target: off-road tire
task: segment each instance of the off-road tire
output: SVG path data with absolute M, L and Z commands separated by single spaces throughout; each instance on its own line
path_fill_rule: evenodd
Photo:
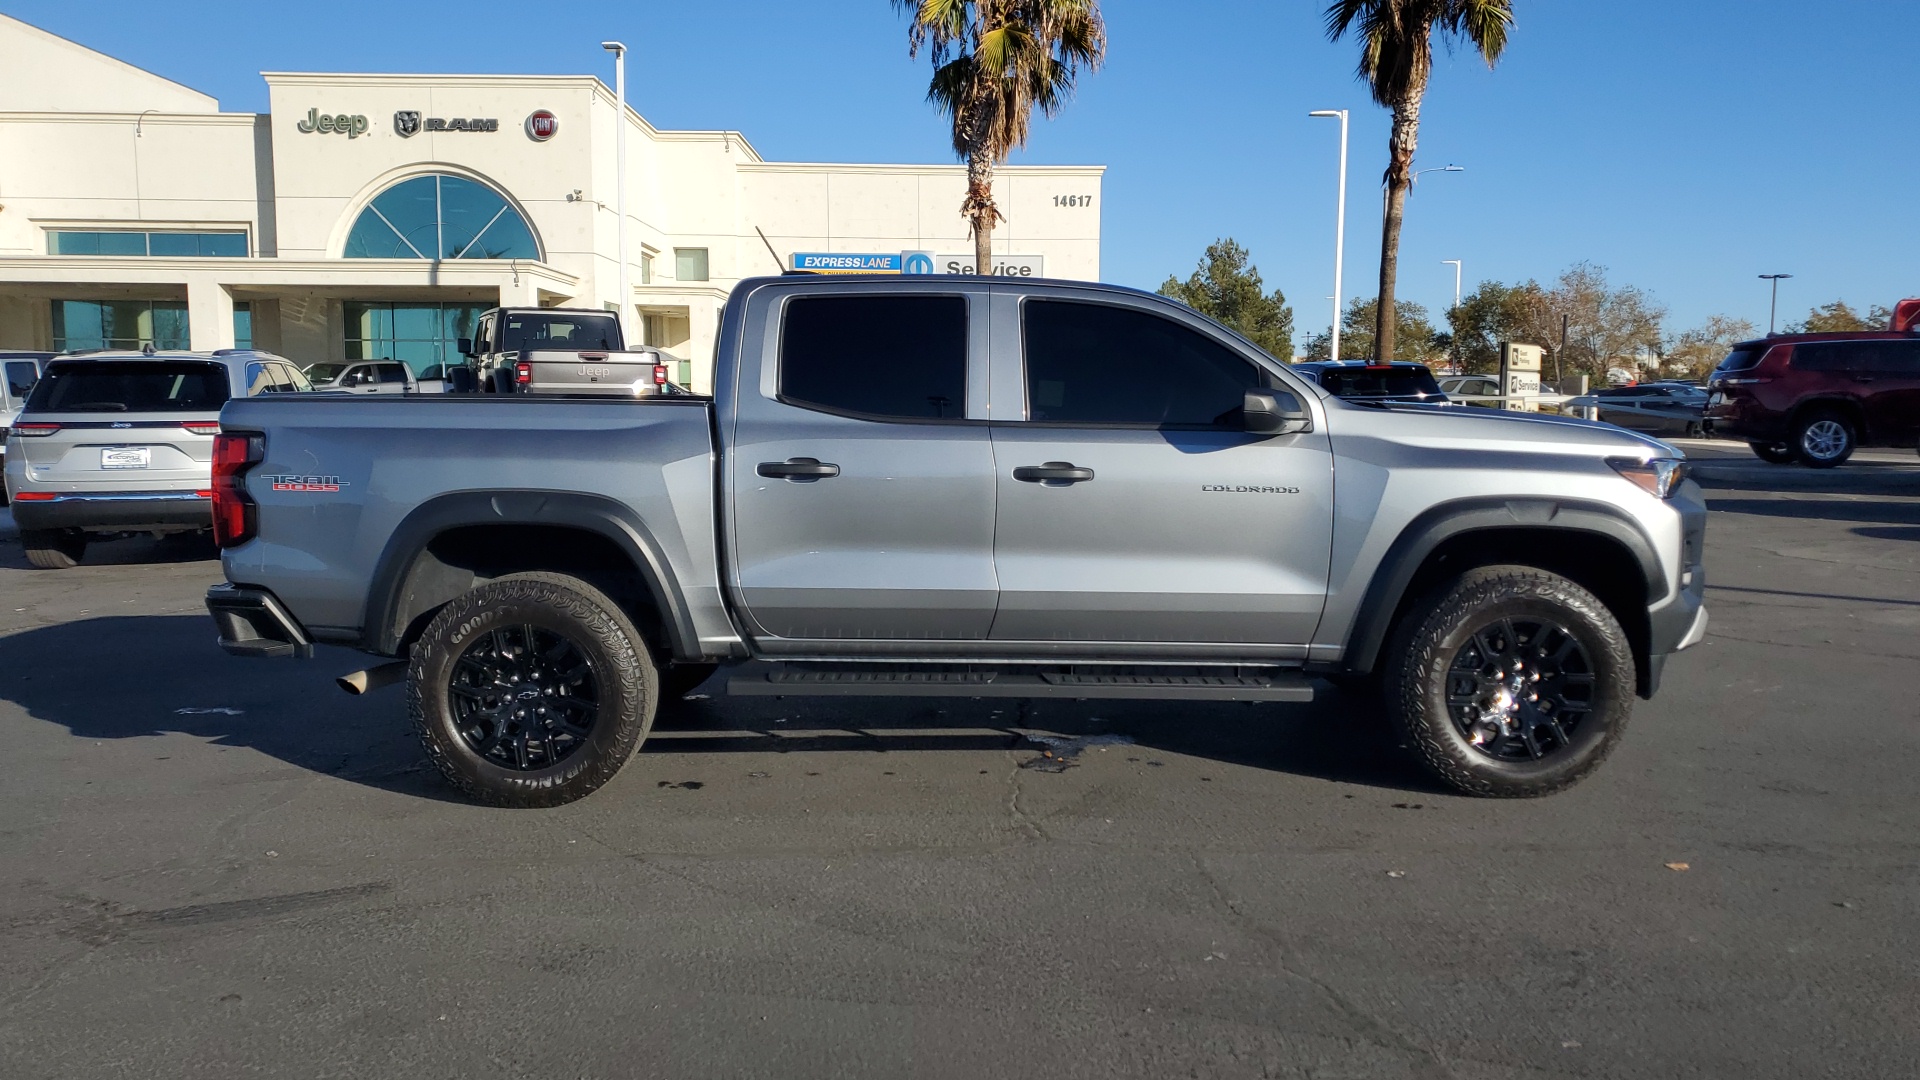
M 72 529 L 21 530 L 20 538 L 30 563 L 40 569 L 71 569 L 78 565 L 87 547 L 87 538 L 83 533 Z
M 1858 432 L 1856 424 L 1847 416 L 1830 408 L 1809 412 L 1795 424 L 1791 445 L 1795 451 L 1797 460 L 1809 467 L 1819 469 L 1836 467 L 1849 459 L 1857 448 Z M 1808 448 L 1809 441 L 1817 434 L 1830 434 L 1838 431 L 1839 449 L 1825 454 L 1817 454 Z
M 1749 446 L 1754 455 L 1763 461 L 1773 464 L 1790 464 L 1798 460 L 1798 455 L 1792 444 L 1778 443 L 1749 442 Z
M 1534 567 L 1498 565 L 1470 570 L 1426 595 L 1406 613 L 1394 633 L 1386 672 L 1385 698 L 1404 741 L 1440 781 L 1462 793 L 1484 797 L 1515 798 L 1545 796 L 1573 785 L 1597 768 L 1620 741 L 1630 716 L 1636 686 L 1634 654 L 1619 622 L 1598 598 L 1570 580 Z M 1536 761 L 1499 761 L 1478 749 L 1453 718 L 1447 704 L 1448 669 L 1475 632 L 1502 618 L 1549 618 L 1576 637 L 1593 665 L 1592 707 L 1573 732 L 1568 745 Z
M 646 644 L 626 614 L 602 592 L 577 578 L 551 573 L 524 573 L 499 578 L 459 596 L 440 611 L 411 650 L 407 682 L 408 710 L 429 758 L 451 785 L 476 802 L 503 807 L 552 807 L 577 800 L 596 790 L 614 775 L 649 734 L 658 701 L 659 678 Z M 593 663 L 600 708 L 584 744 L 543 770 L 519 771 L 490 762 L 466 742 L 456 725 L 448 691 L 458 659 L 482 632 L 525 624 L 566 637 Z

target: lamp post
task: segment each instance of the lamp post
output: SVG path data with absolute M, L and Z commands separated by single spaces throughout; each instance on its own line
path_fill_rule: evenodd
M 1457 309 L 1461 302 L 1462 270 L 1462 260 L 1442 260 L 1443 265 L 1452 265 L 1455 269 L 1455 284 L 1453 308 Z
M 1789 274 L 1758 274 L 1759 279 L 1771 281 L 1772 287 L 1772 300 L 1770 306 L 1769 329 L 1769 335 L 1774 334 L 1775 321 L 1777 313 L 1778 281 L 1793 277 Z
M 1449 163 L 1444 166 L 1415 171 L 1411 176 L 1410 184 L 1416 183 L 1419 176 L 1427 173 L 1436 172 L 1456 173 L 1464 171 L 1464 167 Z
M 1337 362 L 1340 358 L 1340 341 L 1343 291 L 1342 282 L 1347 179 L 1349 112 L 1345 110 L 1318 110 L 1309 113 L 1310 117 L 1337 118 L 1340 124 L 1339 184 L 1337 202 L 1334 280 L 1335 291 L 1332 298 L 1332 315 L 1330 349 L 1330 359 Z
M 631 305 L 627 235 L 627 153 L 626 149 L 627 127 L 625 96 L 625 65 L 626 45 L 617 41 L 602 41 L 602 48 L 614 54 L 616 85 L 616 190 L 618 265 L 618 319 L 623 338 L 630 343 L 634 340 L 630 332 L 628 312 Z

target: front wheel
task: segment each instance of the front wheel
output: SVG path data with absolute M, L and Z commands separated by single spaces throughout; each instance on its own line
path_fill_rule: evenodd
M 527 573 L 500 578 L 467 592 L 442 609 L 413 648 L 408 673 L 408 709 L 429 757 L 453 786 L 478 802 L 507 807 L 553 807 L 585 797 L 612 777 L 648 734 L 657 704 L 658 678 L 650 656 L 629 618 L 607 596 L 581 580 L 557 574 Z
M 1797 454 L 1791 444 L 1777 443 L 1749 442 L 1749 447 L 1756 457 L 1766 462 L 1774 464 L 1790 464 L 1796 460 Z
M 1620 740 L 1630 715 L 1635 683 L 1635 665 L 1625 633 L 1613 615 L 1592 593 L 1561 576 L 1524 566 L 1491 566 L 1468 571 L 1414 607 L 1400 625 L 1386 683 L 1388 703 L 1405 737 L 1437 778 L 1463 793 L 1488 797 L 1529 797 L 1550 794 L 1574 784 L 1598 767 Z

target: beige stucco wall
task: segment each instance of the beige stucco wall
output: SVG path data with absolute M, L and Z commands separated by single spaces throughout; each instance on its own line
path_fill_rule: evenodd
M 0 15 L 0 112 L 138 112 L 150 109 L 165 112 L 217 112 L 216 99 L 5 15 Z

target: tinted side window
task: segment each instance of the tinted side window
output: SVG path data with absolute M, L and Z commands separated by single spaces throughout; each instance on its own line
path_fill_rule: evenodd
M 1866 346 L 1857 369 L 1872 374 L 1920 379 L 1920 342 L 1893 340 L 1861 342 L 1860 346 Z
M 783 400 L 828 411 L 892 419 L 954 419 L 964 417 L 967 364 L 967 301 L 961 296 L 876 296 L 868 297 L 801 297 L 788 302 L 783 321 L 779 367 L 779 393 Z
M 1267 385 L 1259 368 L 1210 338 L 1152 313 L 1116 306 L 1065 301 L 1029 300 L 1022 308 L 1029 419 L 1039 422 L 1239 427 L 1245 391 Z
M 1817 342 L 1795 345 L 1791 359 L 1791 367 L 1797 370 L 1812 371 L 1844 371 L 1855 370 L 1854 364 L 1859 358 L 1850 347 L 1854 343 L 1836 342 Z
M 381 383 L 392 384 L 402 384 L 406 382 L 407 376 L 404 366 L 398 363 L 382 363 L 375 366 Z
M 276 387 L 281 392 L 305 392 L 310 390 L 311 386 L 302 374 L 290 364 L 275 364 L 277 372 Z
M 10 361 L 5 364 L 5 371 L 8 393 L 16 400 L 22 400 L 29 394 L 38 378 L 36 366 L 32 361 Z

